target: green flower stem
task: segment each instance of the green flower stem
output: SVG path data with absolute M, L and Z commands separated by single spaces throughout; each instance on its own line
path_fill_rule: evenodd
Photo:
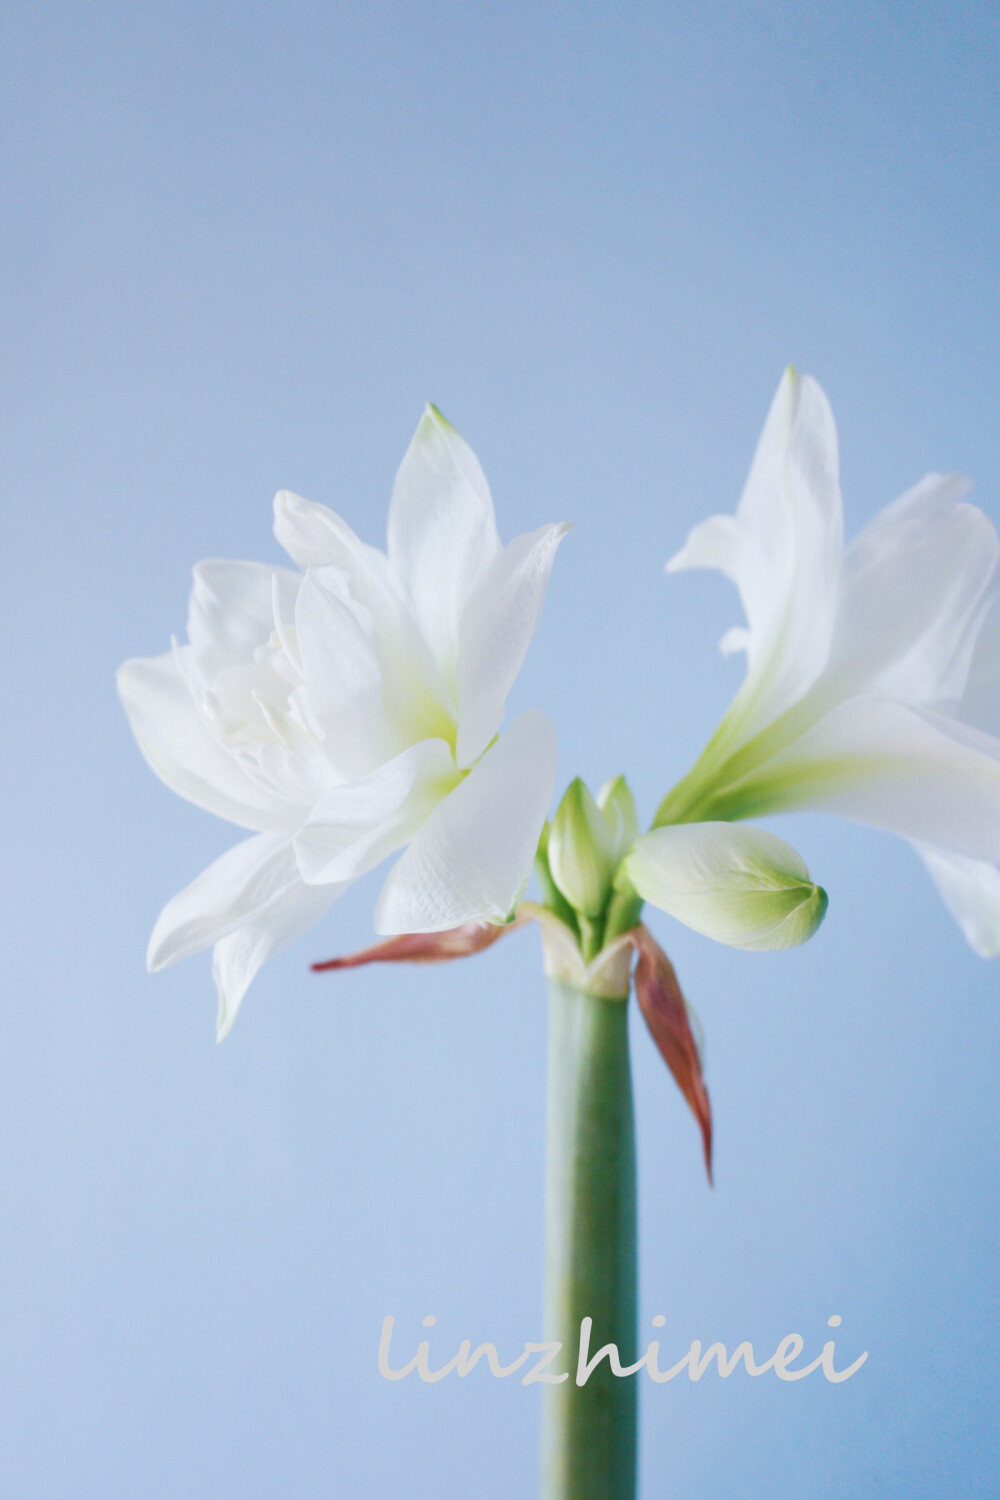
M 635 1362 L 637 1335 L 636 1191 L 634 1122 L 627 1030 L 627 999 L 608 1000 L 553 978 L 550 989 L 546 1236 L 545 1340 L 558 1340 L 564 1348 L 552 1370 L 569 1372 L 569 1380 L 546 1387 L 543 1420 L 542 1500 L 634 1500 L 636 1479 L 637 1401 L 636 1377 L 615 1377 L 605 1357 L 582 1387 L 576 1384 L 581 1320 L 592 1317 L 589 1357 L 609 1342 L 617 1345 L 622 1367 Z

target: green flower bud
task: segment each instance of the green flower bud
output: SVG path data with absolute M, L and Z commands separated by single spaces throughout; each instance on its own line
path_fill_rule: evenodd
M 641 837 L 624 863 L 623 874 L 641 897 L 695 930 L 722 943 L 746 949 L 780 949 L 795 946 L 811 937 L 822 921 L 829 903 L 825 892 L 812 881 L 805 863 L 794 849 L 778 837 L 762 830 L 720 822 L 665 826 Z
M 596 797 L 597 807 L 602 811 L 609 835 L 612 863 L 615 868 L 629 851 L 634 843 L 639 831 L 634 799 L 624 776 L 620 775 L 605 783 Z
M 541 891 L 544 906 L 553 913 L 578 936 L 577 916 L 572 907 L 554 881 L 549 862 L 549 841 L 551 830 L 550 824 L 546 821 L 541 832 L 535 858 L 534 869 Z
M 553 820 L 548 840 L 548 860 L 551 874 L 557 886 L 575 910 L 590 919 L 600 916 L 610 896 L 615 865 L 611 825 L 583 781 L 577 777 L 567 788 Z

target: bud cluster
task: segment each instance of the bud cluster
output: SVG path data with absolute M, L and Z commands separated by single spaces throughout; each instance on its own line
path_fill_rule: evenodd
M 574 779 L 567 788 L 550 827 L 546 829 L 539 849 L 538 869 L 549 906 L 574 930 L 585 958 L 591 959 L 606 943 L 635 925 L 642 904 L 631 889 L 622 894 L 615 886 L 622 862 L 633 847 L 639 831 L 634 800 L 623 775 L 606 782 L 595 798 L 581 778 Z

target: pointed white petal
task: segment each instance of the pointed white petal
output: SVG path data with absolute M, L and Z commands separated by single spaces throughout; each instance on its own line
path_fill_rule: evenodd
M 459 779 L 449 745 L 441 740 L 426 740 L 409 748 L 364 778 L 335 787 L 321 798 L 295 840 L 295 852 L 303 879 L 311 885 L 355 879 L 405 842 Z
M 230 1031 L 243 998 L 250 984 L 265 961 L 304 933 L 320 919 L 333 901 L 345 889 L 345 885 L 308 886 L 296 881 L 290 883 L 283 896 L 274 901 L 264 910 L 215 944 L 213 955 L 213 973 L 218 996 L 217 1040 L 222 1041 Z
M 174 791 L 200 807 L 245 828 L 261 831 L 285 827 L 294 814 L 285 800 L 250 778 L 233 756 L 212 735 L 198 711 L 173 652 L 159 657 L 126 661 L 117 673 L 118 690 L 137 742 L 151 768 Z M 178 656 L 183 664 L 187 652 L 183 647 Z
M 488 485 L 472 450 L 432 406 L 427 408 L 397 474 L 391 501 L 388 526 L 388 554 L 391 565 L 408 590 L 419 625 L 447 679 L 451 677 L 456 665 L 459 620 L 471 594 L 501 549 Z
M 914 847 L 923 860 L 947 908 L 962 930 L 970 946 L 980 957 L 993 957 L 1000 954 L 1000 871 L 995 864 L 970 859 L 926 844 L 915 843 Z
M 460 784 L 440 802 L 391 871 L 380 896 L 375 917 L 376 930 L 383 934 L 441 930 L 475 920 L 505 921 L 529 879 L 538 839 L 553 792 L 556 762 L 555 733 L 546 716 L 531 709 L 518 717 Z
M 279 543 L 302 570 L 327 565 L 335 565 L 354 573 L 362 566 L 377 569 L 379 554 L 365 544 L 337 514 L 323 505 L 309 501 L 287 490 L 281 490 L 274 497 L 274 534 Z
M 798 807 L 822 808 L 915 839 L 957 851 L 973 859 L 1000 860 L 1000 740 L 943 716 L 880 699 L 857 698 L 838 706 L 790 747 L 774 757 L 726 795 L 732 817 Z
M 931 475 L 885 510 L 858 536 L 845 553 L 835 634 L 828 668 L 815 689 L 817 698 L 830 704 L 862 693 L 947 712 L 955 709 L 963 692 L 974 647 L 987 608 L 997 592 L 1000 540 L 990 520 L 976 507 L 962 500 L 970 485 L 959 476 Z
M 414 623 L 406 600 L 385 554 L 361 541 L 342 519 L 324 506 L 309 502 L 285 490 L 275 496 L 275 535 L 303 568 L 319 570 L 325 586 L 353 610 L 358 619 L 365 622 L 375 642 L 397 637 L 408 638 L 415 634 Z
M 347 882 L 319 887 L 306 886 L 300 878 L 289 837 L 261 834 L 229 850 L 165 907 L 151 936 L 147 960 L 151 972 L 214 944 L 213 972 L 219 996 L 218 1037 L 221 1041 L 231 1027 L 245 991 L 266 958 L 312 926 L 346 886 Z
M 301 883 L 290 837 L 286 834 L 262 833 L 242 842 L 227 851 L 164 907 L 151 935 L 147 955 L 148 969 L 153 972 L 202 950 L 281 899 L 290 887 Z
M 551 524 L 519 537 L 497 554 L 467 603 L 460 622 L 456 678 L 458 727 L 456 758 L 459 766 L 470 766 L 483 752 L 503 721 L 507 696 L 521 667 L 539 619 L 557 546 L 570 528 L 565 524 Z
M 210 559 L 199 563 L 194 570 L 194 581 L 189 603 L 188 638 L 205 670 L 210 672 L 231 662 L 245 663 L 253 660 L 254 651 L 269 640 L 275 630 L 276 601 L 283 618 L 291 618 L 301 577 L 289 569 L 248 562 Z
M 682 548 L 670 558 L 666 565 L 666 572 L 671 573 L 700 568 L 717 570 L 739 587 L 742 567 L 743 533 L 738 516 L 714 515 L 695 525 L 689 534 Z
M 813 883 L 803 860 L 791 846 L 766 831 L 724 823 L 697 823 L 662 827 L 639 838 L 623 869 L 641 897 L 697 931 L 727 945 L 754 950 L 781 949 L 797 945 L 811 937 L 824 916 L 827 903 L 825 893 Z
M 669 571 L 706 566 L 720 569 L 737 584 L 747 618 L 747 633 L 737 643 L 748 651 L 748 676 L 725 721 L 724 738 L 726 749 L 753 736 L 803 695 L 826 664 L 833 629 L 842 546 L 842 509 L 839 486 L 836 430 L 826 397 L 816 382 L 788 371 L 777 390 L 735 517 L 714 517 L 695 528 L 683 549 L 668 564 Z

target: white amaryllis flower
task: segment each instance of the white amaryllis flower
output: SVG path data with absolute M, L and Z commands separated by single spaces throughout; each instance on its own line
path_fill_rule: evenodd
M 662 803 L 656 826 L 732 820 L 806 806 L 827 809 L 902 835 L 914 843 L 973 948 L 984 956 L 1000 952 L 1000 609 L 1000 543 L 991 521 L 964 498 L 970 486 L 959 476 L 931 474 L 876 516 L 848 547 L 844 546 L 835 426 L 827 400 L 816 382 L 788 371 L 778 388 L 735 516 L 715 516 L 696 527 L 667 570 L 716 567 L 737 584 L 748 623 L 723 637 L 722 651 L 746 650 L 749 666 L 743 686 L 699 761 Z
M 472 921 L 503 922 L 510 916 L 527 882 L 555 780 L 555 735 L 549 720 L 535 709 L 523 713 L 498 737 L 509 693 L 537 624 L 556 547 L 568 527 L 550 524 L 501 546 L 488 485 L 473 452 L 436 410 L 428 407 L 397 474 L 389 512 L 387 554 L 364 544 L 334 512 L 283 491 L 275 498 L 275 534 L 298 568 L 211 560 L 196 567 L 185 644 L 160 657 L 128 661 L 118 672 L 118 688 L 137 740 L 152 768 L 174 791 L 255 835 L 231 849 L 166 906 L 154 928 L 147 956 L 151 971 L 213 944 L 220 1038 L 228 1032 L 248 985 L 266 958 L 313 924 L 348 884 L 405 844 L 377 900 L 375 926 L 380 933 L 434 932 Z

